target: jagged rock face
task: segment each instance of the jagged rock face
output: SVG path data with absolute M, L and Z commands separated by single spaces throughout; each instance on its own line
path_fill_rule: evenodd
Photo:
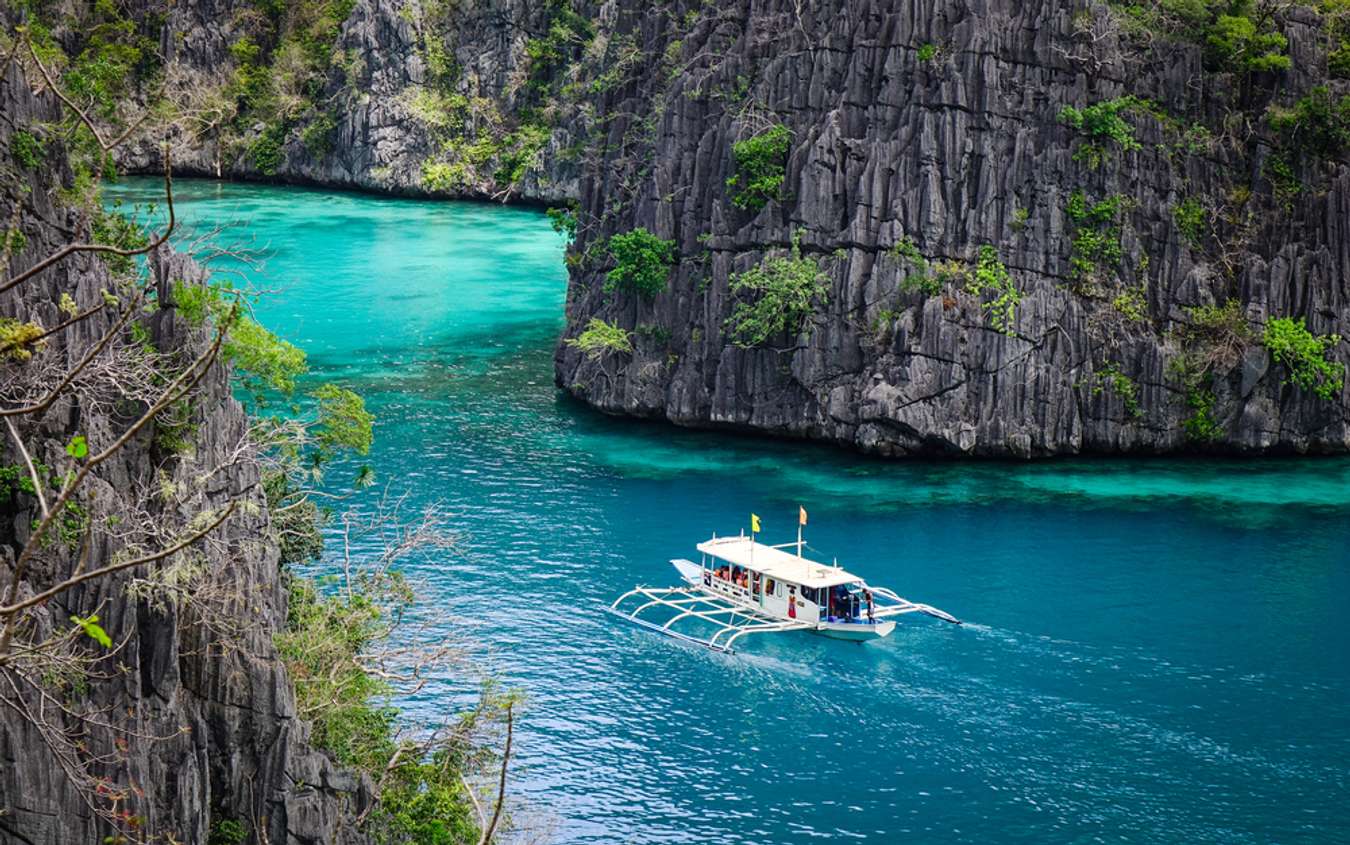
M 129 597 L 127 588 L 145 567 L 87 583 L 54 598 L 39 616 L 39 628 L 67 630 L 71 616 L 98 613 L 109 635 L 126 645 L 99 665 L 107 680 L 91 677 L 79 695 L 92 706 L 108 706 L 109 728 L 91 727 L 84 739 L 87 754 L 109 756 L 100 772 L 112 791 L 130 790 L 123 807 L 139 819 L 139 831 L 149 841 L 206 843 L 214 821 L 235 820 L 252 833 L 251 841 L 279 843 L 358 843 L 351 819 L 371 801 L 370 784 L 342 771 L 308 744 L 308 726 L 297 717 L 293 688 L 271 640 L 286 620 L 286 595 L 255 460 L 238 450 L 249 426 L 243 410 L 230 394 L 228 374 L 217 364 L 201 386 L 192 454 L 169 459 L 142 435 L 97 471 L 90 512 L 115 518 L 133 490 L 154 490 L 165 484 L 193 492 L 183 509 L 161 515 L 166 526 L 237 499 L 242 505 L 201 548 L 201 565 L 236 595 L 227 618 L 248 621 L 233 637 L 221 640 L 175 603 Z M 11 711 L 0 717 L 0 841 L 44 845 L 103 842 L 111 832 L 89 809 L 87 795 L 71 786 L 33 722 Z M 70 176 L 59 149 L 49 140 L 47 165 L 34 173 L 6 169 L 0 217 L 18 220 L 28 245 L 11 260 L 6 279 L 67 243 L 83 224 L 56 192 Z M 0 315 L 55 326 L 65 317 L 57 308 L 63 293 L 86 309 L 115 287 L 99 258 L 77 254 L 0 296 Z M 75 434 L 87 435 L 94 449 L 110 443 L 129 423 L 90 409 L 86 395 L 74 389 L 56 404 L 28 440 L 37 461 L 64 467 L 66 445 Z M 10 394 L 38 367 L 73 363 L 112 325 L 114 316 L 99 314 L 50 337 L 46 351 L 25 364 L 4 361 L 0 382 Z M 0 155 L 10 162 L 13 131 L 59 117 L 51 96 L 35 99 L 16 64 L 10 64 L 0 89 Z M 165 309 L 149 325 L 157 348 L 196 356 L 211 339 Z M 173 280 L 203 281 L 207 272 L 183 255 L 156 254 L 151 265 L 161 302 L 170 302 Z M 47 555 L 21 584 L 20 599 L 69 576 L 76 563 L 74 556 Z M 11 573 L 16 551 L 27 538 L 35 513 L 8 506 L 12 521 L 0 530 L 0 550 Z M 86 568 L 109 564 L 119 550 L 106 538 L 92 545 Z M 7 436 L 4 464 L 20 460 Z M 37 713 L 40 703 L 29 696 L 27 710 Z
M 1198 47 L 1162 44 L 1139 50 L 1115 35 L 1092 42 L 1072 34 L 1087 13 L 1081 4 L 984 0 L 966 3 L 757 0 L 656 16 L 624 3 L 614 27 L 633 29 L 649 58 L 640 78 L 598 96 L 597 111 L 612 116 L 602 156 L 580 180 L 581 226 L 568 296 L 566 339 L 575 338 L 594 316 L 635 331 L 635 352 L 590 358 L 563 342 L 556 355 L 557 384 L 603 411 L 833 441 L 876 453 L 1029 457 L 1094 452 L 1164 452 L 1195 448 L 1182 423 L 1194 411 L 1168 362 L 1180 351 L 1177 329 L 1189 321 L 1185 308 L 1237 299 L 1256 333 L 1269 316 L 1304 316 L 1313 332 L 1346 334 L 1350 319 L 1350 171 L 1344 161 L 1307 164 L 1301 193 L 1281 199 L 1262 172 L 1272 151 L 1261 113 L 1267 101 L 1286 102 L 1315 83 L 1300 70 L 1320 66 L 1315 14 L 1299 11 L 1286 26 L 1295 70 L 1256 82 L 1244 96 L 1248 124 L 1192 153 L 1178 151 L 1180 129 L 1147 115 L 1133 117 L 1140 150 L 1109 149 L 1098 167 L 1073 157 L 1084 138 L 1055 119 L 1059 110 L 1129 94 L 1153 100 L 1183 122 L 1222 128 L 1240 81 L 1203 71 Z M 1345 391 L 1330 402 L 1285 383 L 1288 374 L 1257 341 L 1217 368 L 1211 386 L 1218 449 L 1243 452 L 1342 451 L 1350 444 Z M 829 294 L 800 332 L 759 348 L 737 348 L 724 326 L 735 304 L 728 279 L 788 245 L 795 230 L 828 277 Z M 935 296 L 899 290 L 907 267 L 890 249 L 907 236 L 927 258 L 974 262 L 980 245 L 994 244 L 1022 294 L 1011 335 L 994 328 L 982 298 L 952 284 Z M 667 290 L 650 300 L 605 291 L 603 239 L 637 226 L 675 241 L 679 257 Z M 729 203 L 734 143 L 775 122 L 793 131 L 781 198 L 755 213 Z M 1070 268 L 1075 223 L 1065 210 L 1079 189 L 1090 199 L 1126 196 L 1120 260 L 1090 286 Z M 1182 236 L 1174 208 L 1191 196 L 1223 210 L 1206 216 L 1214 237 L 1198 248 Z M 1137 414 L 1105 381 L 1114 367 L 1137 384 Z M 1136 321 L 1112 304 L 1117 296 L 1142 289 L 1146 312 Z M 1331 354 L 1343 365 L 1350 357 L 1343 342 Z
M 436 89 L 479 104 L 462 127 L 466 137 L 506 134 L 519 124 L 515 114 L 526 95 L 521 89 L 528 64 L 526 41 L 549 31 L 549 5 L 515 0 L 468 0 L 464 2 L 356 0 L 335 42 L 335 66 L 324 75 L 320 102 L 336 123 L 322 150 L 306 144 L 303 133 L 313 114 L 300 115 L 287 130 L 279 163 L 272 172 L 262 172 L 250 154 L 250 145 L 265 128 L 261 122 L 246 129 L 242 137 L 224 140 L 220 130 L 194 132 L 179 125 L 172 134 L 175 170 L 190 175 L 308 183 L 400 194 L 558 202 L 576 194 L 578 167 L 565 149 L 572 144 L 579 118 L 571 113 L 553 115 L 548 140 L 530 160 L 520 181 L 506 186 L 486 173 L 453 188 L 426 184 L 422 165 L 436 159 L 446 141 L 412 104 L 418 93 Z M 229 47 L 248 36 L 272 49 L 256 7 L 247 0 L 166 4 L 161 0 L 144 0 L 143 13 L 162 12 L 161 46 L 174 87 L 224 91 L 238 64 Z M 118 153 L 119 161 L 132 172 L 158 172 L 162 138 L 146 134 Z M 444 50 L 456 76 L 452 83 L 430 79 L 427 56 L 431 46 Z

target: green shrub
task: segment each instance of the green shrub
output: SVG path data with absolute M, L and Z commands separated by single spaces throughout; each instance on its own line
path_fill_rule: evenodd
M 460 188 L 464 185 L 466 173 L 463 164 L 426 161 L 422 166 L 421 172 L 423 185 L 428 190 L 440 192 L 449 192 Z
M 270 123 L 254 141 L 249 150 L 253 164 L 262 175 L 275 175 L 283 162 L 283 147 L 286 132 L 285 127 L 278 123 Z
M 242 385 L 251 391 L 259 402 L 268 389 L 288 396 L 294 392 L 296 379 L 306 371 L 306 356 L 303 350 L 282 339 L 248 316 L 238 317 L 229 329 L 223 352 L 225 359 L 234 365 Z
M 212 823 L 208 836 L 207 845 L 244 845 L 248 838 L 248 829 L 240 822 L 233 819 L 218 819 Z
M 566 242 L 570 243 L 575 240 L 577 232 L 579 206 L 575 201 L 571 201 L 566 207 L 551 207 L 546 210 L 546 214 L 554 231 L 563 237 Z
M 221 325 L 227 332 L 221 355 L 232 365 L 241 385 L 253 394 L 255 401 L 262 405 L 268 390 L 288 396 L 294 392 L 297 378 L 307 371 L 305 352 L 280 338 L 246 314 L 235 312 L 234 298 L 237 294 L 227 287 L 191 284 L 177 280 L 173 290 L 173 306 L 190 325 L 200 326 L 214 320 L 218 325 L 232 319 L 228 325 Z
M 1225 431 L 1215 415 L 1216 397 L 1212 390 L 1194 387 L 1186 391 L 1186 402 L 1191 411 L 1190 415 L 1182 420 L 1182 428 L 1189 440 L 1199 443 L 1206 443 L 1220 439 Z
M 1108 362 L 1094 372 L 1091 394 L 1096 397 L 1105 389 L 1109 389 L 1121 399 L 1128 416 L 1132 418 L 1139 418 L 1142 414 L 1138 398 L 1138 387 L 1135 381 L 1123 372 L 1116 362 Z
M 608 246 L 609 252 L 616 265 L 607 275 L 605 290 L 611 292 L 616 289 L 635 294 L 650 300 L 667 288 L 669 269 L 674 262 L 674 241 L 661 239 L 644 228 L 640 227 L 628 232 L 614 235 L 609 239 Z
M 1279 70 L 1290 67 L 1286 38 L 1274 28 L 1277 22 L 1266 4 L 1259 6 L 1252 0 L 1223 0 L 1219 2 L 1204 0 L 1159 0 L 1155 3 L 1136 0 L 1111 0 L 1111 4 L 1123 12 L 1127 27 L 1158 33 L 1202 46 L 1205 68 L 1210 71 L 1240 73 Z
M 938 49 L 936 44 L 930 42 L 924 44 L 919 47 L 916 54 L 918 61 L 925 63 L 932 61 L 937 55 Z
M 1304 390 L 1310 390 L 1323 399 L 1331 401 L 1338 398 L 1344 386 L 1345 366 L 1328 358 L 1329 351 L 1340 342 L 1339 334 L 1314 335 L 1307 329 L 1303 318 L 1272 318 L 1267 323 L 1261 340 L 1276 361 L 1285 366 L 1290 375 L 1284 383 L 1291 383 Z
M 149 238 L 130 216 L 121 212 L 121 204 L 119 200 L 110 211 L 98 205 L 91 210 L 91 237 L 94 243 L 116 247 L 125 250 L 142 249 L 150 243 Z M 116 275 L 128 275 L 136 270 L 135 257 L 110 254 L 99 254 L 100 259 Z
M 1281 141 L 1283 145 L 1327 158 L 1337 157 L 1350 146 L 1350 94 L 1336 98 L 1326 86 L 1316 86 L 1289 108 L 1272 107 L 1267 114 L 1267 121 L 1271 128 L 1282 136 Z
M 763 345 L 774 336 L 799 333 L 803 323 L 814 310 L 814 302 L 818 299 L 824 302 L 828 294 L 828 277 L 821 272 L 815 259 L 802 257 L 800 249 L 800 229 L 793 236 L 790 256 L 768 257 L 758 266 L 732 277 L 729 287 L 730 293 L 743 297 L 726 322 L 726 328 L 736 346 L 746 348 Z M 753 298 L 745 302 L 746 295 Z
M 1007 268 L 999 259 L 996 248 L 991 245 L 985 245 L 980 248 L 974 270 L 966 274 L 966 290 L 980 297 L 990 293 L 994 298 L 984 303 L 983 308 L 989 312 L 991 323 L 1000 331 L 1007 335 L 1015 334 L 1016 309 L 1020 303 L 1021 293 L 1015 285 Z
M 302 491 L 285 472 L 270 471 L 263 474 L 261 481 L 268 505 L 271 531 L 279 551 L 279 564 L 285 565 L 319 559 L 324 545 L 322 528 L 329 516 L 311 498 L 300 495 Z
M 1148 318 L 1146 290 L 1143 284 L 1136 287 L 1124 289 L 1113 298 L 1112 303 L 1113 308 L 1127 320 L 1131 322 L 1144 322 Z
M 17 130 L 11 136 L 11 150 L 14 160 L 22 167 L 29 170 L 33 170 L 39 167 L 45 156 L 45 146 L 42 140 L 25 130 Z
M 337 126 L 337 119 L 331 112 L 323 111 L 316 115 L 305 127 L 301 133 L 301 140 L 306 148 L 312 155 L 322 157 L 333 150 L 333 134 Z
M 659 347 L 667 346 L 672 337 L 672 332 L 668 327 L 653 323 L 645 323 L 637 326 L 635 332 L 637 336 Z
M 37 322 L 24 322 L 10 317 L 0 317 L 0 360 L 12 361 L 21 363 L 30 360 L 35 352 L 41 352 L 45 347 L 45 340 L 42 340 L 47 331 Z
M 1063 107 L 1058 115 L 1059 121 L 1087 135 L 1092 140 L 1088 146 L 1095 146 L 1095 152 L 1082 155 L 1095 156 L 1099 162 L 1102 149 L 1100 145 L 1106 142 L 1113 142 L 1123 151 L 1140 150 L 1141 144 L 1134 136 L 1135 126 L 1123 117 L 1138 108 L 1151 109 L 1151 104 L 1134 96 L 1125 96 L 1096 103 L 1081 109 L 1070 106 Z M 1074 155 L 1077 160 L 1080 156 L 1081 150 Z
M 909 265 L 909 270 L 901 281 L 899 287 L 902 293 L 910 294 L 918 292 L 930 297 L 939 294 L 946 285 L 963 283 L 968 275 L 968 268 L 961 261 L 946 259 L 930 263 L 920 252 L 912 240 L 907 237 L 903 237 L 890 248 L 889 254 Z
M 735 143 L 732 148 L 737 171 L 725 183 L 732 192 L 731 203 L 742 210 L 757 211 L 763 208 L 768 201 L 781 199 L 781 192 L 786 172 L 786 157 L 791 144 L 792 132 L 784 125 L 776 125 L 749 138 Z
M 1194 247 L 1199 248 L 1205 227 L 1206 213 L 1204 206 L 1197 200 L 1193 198 L 1188 198 L 1173 208 L 1174 218 L 1183 237 Z
M 575 338 L 570 338 L 564 341 L 566 345 L 576 348 L 592 360 L 597 360 L 609 353 L 630 354 L 633 350 L 630 334 L 616 323 L 610 323 L 594 316 L 583 331 Z
M 315 429 L 315 443 L 325 459 L 343 451 L 350 451 L 358 455 L 367 455 L 373 443 L 373 429 L 374 417 L 366 409 L 361 395 L 327 382 L 308 394 L 318 405 L 318 422 Z
M 1090 205 L 1081 189 L 1072 193 L 1065 212 L 1075 226 L 1070 262 L 1071 274 L 1082 281 L 1094 277 L 1099 270 L 1114 271 L 1124 257 L 1121 243 L 1120 213 L 1124 205 L 1124 197 L 1115 194 Z
M 1284 70 L 1291 66 L 1291 60 L 1285 53 L 1288 46 L 1287 38 L 1283 34 L 1258 27 L 1258 22 L 1245 14 L 1219 16 L 1210 27 L 1205 42 L 1206 61 L 1213 69 L 1243 73 Z M 1219 5 L 1241 6 L 1248 4 L 1238 3 L 1216 4 Z

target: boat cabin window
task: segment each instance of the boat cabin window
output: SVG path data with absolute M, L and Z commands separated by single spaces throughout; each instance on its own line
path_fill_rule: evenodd
M 772 578 L 767 578 L 765 582 L 765 595 L 777 595 L 776 588 L 778 583 Z

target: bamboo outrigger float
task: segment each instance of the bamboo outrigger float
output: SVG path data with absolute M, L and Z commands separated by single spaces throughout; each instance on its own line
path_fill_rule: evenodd
M 728 653 L 739 638 L 752 634 L 802 630 L 840 639 L 862 641 L 886 637 L 895 629 L 895 617 L 917 612 L 959 625 L 957 618 L 929 605 L 909 601 L 890 590 L 868 585 L 863 579 L 838 567 L 803 558 L 800 529 L 796 543 L 768 545 L 757 542 L 754 536 L 715 537 L 696 546 L 701 554 L 700 564 L 683 558 L 670 561 L 686 585 L 681 587 L 652 588 L 640 586 L 620 596 L 608 609 L 626 620 L 674 638 Z M 758 529 L 758 517 L 751 517 L 753 529 Z M 805 525 L 805 510 L 798 525 Z

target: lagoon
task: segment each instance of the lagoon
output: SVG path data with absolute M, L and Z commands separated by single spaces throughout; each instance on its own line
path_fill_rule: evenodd
M 1228 461 L 1088 460 L 1029 464 L 885 462 L 815 445 L 743 437 L 600 416 L 558 393 L 551 367 L 566 288 L 562 243 L 540 211 L 484 204 L 417 201 L 303 189 L 187 181 L 178 184 L 179 211 L 191 236 L 258 251 L 262 268 L 224 263 L 265 291 L 255 316 L 309 353 L 314 380 L 334 380 L 363 394 L 378 423 L 370 463 L 388 490 L 447 507 L 462 538 L 461 554 L 420 559 L 413 568 L 449 631 L 473 641 L 528 698 L 511 787 L 550 841 L 573 843 L 702 843 L 897 842 L 920 835 L 946 842 L 1350 842 L 1350 459 Z M 687 556 L 711 531 L 736 533 L 758 512 L 770 543 L 793 537 L 797 504 L 809 509 L 808 543 L 818 555 L 968 621 L 962 627 L 906 616 L 891 639 L 862 646 L 798 633 L 753 639 L 730 657 L 682 645 L 617 621 L 599 609 L 633 584 L 673 584 L 668 558 Z M 404 703 L 411 714 L 435 719 L 460 689 L 452 678 Z M 108 193 L 130 203 L 155 199 L 157 182 L 132 180 Z

